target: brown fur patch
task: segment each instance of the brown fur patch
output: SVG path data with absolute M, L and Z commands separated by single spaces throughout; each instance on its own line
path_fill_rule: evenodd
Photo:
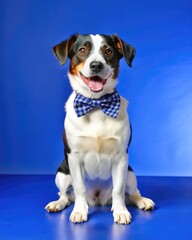
M 70 73 L 74 75 L 78 75 L 77 74 L 83 67 L 85 63 L 86 62 L 82 62 L 79 64 L 77 66 L 74 60 L 71 61 L 70 69 Z

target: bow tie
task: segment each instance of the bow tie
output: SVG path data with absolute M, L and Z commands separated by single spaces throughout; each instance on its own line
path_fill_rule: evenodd
M 87 98 L 82 95 L 78 93 L 77 94 L 74 100 L 74 108 L 76 113 L 78 117 L 80 117 L 86 114 L 96 107 L 100 107 L 103 112 L 107 115 L 111 117 L 115 118 L 118 116 L 120 105 L 120 98 L 119 94 L 115 91 L 115 92 L 111 94 L 107 94 L 98 99 L 95 99 Z

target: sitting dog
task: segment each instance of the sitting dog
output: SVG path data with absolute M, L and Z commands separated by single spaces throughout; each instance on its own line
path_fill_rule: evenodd
M 65 64 L 68 57 L 70 60 L 70 66 L 68 75 L 73 91 L 66 104 L 66 117 L 64 123 L 64 135 L 63 133 L 65 159 L 61 164 L 56 175 L 55 181 L 58 188 L 60 198 L 56 201 L 51 202 L 45 207 L 48 212 L 55 212 L 60 211 L 74 201 L 74 207 L 70 217 L 71 222 L 76 223 L 87 221 L 88 217 L 88 206 L 112 204 L 114 222 L 121 224 L 129 224 L 131 221 L 131 216 L 126 207 L 126 203 L 131 203 L 144 210 L 150 210 L 154 208 L 154 202 L 147 198 L 142 197 L 137 187 L 137 181 L 134 173 L 128 163 L 128 147 L 131 136 L 131 128 L 127 112 L 127 101 L 117 93 L 116 88 L 120 59 L 124 57 L 130 68 L 136 51 L 133 47 L 122 40 L 116 35 L 83 35 L 75 34 L 68 39 L 53 47 L 53 53 L 59 61 L 61 65 Z

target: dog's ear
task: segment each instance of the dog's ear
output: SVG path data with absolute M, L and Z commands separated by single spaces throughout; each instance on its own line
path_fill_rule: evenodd
M 76 40 L 78 36 L 78 34 L 75 34 L 73 35 L 68 39 L 56 45 L 52 48 L 53 52 L 53 53 L 60 63 L 62 65 L 64 65 L 66 62 L 69 55 L 70 50 L 73 44 Z
M 136 53 L 136 49 L 129 44 L 128 44 L 119 38 L 117 35 L 113 34 L 112 37 L 112 38 L 116 45 L 118 50 L 122 57 L 124 57 L 127 63 L 131 68 L 132 66 L 132 62 Z

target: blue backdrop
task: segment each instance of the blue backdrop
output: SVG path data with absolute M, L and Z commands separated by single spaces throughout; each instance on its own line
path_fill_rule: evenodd
M 119 93 L 129 100 L 129 113 L 133 127 L 133 139 L 130 151 L 130 162 L 137 175 L 161 175 L 192 176 L 192 47 L 191 43 L 192 37 L 192 4 L 190 0 L 148 0 L 130 1 L 124 0 L 116 2 L 99 0 L 95 1 L 82 1 L 50 0 L 46 1 L 32 0 L 7 0 L 0 3 L 0 25 L 1 29 L 0 58 L 0 173 L 54 173 L 63 157 L 62 133 L 63 127 L 63 119 L 65 115 L 63 106 L 71 91 L 67 78 L 67 65 L 61 68 L 52 54 L 51 47 L 57 43 L 67 38 L 74 33 L 103 33 L 107 34 L 116 33 L 123 39 L 136 47 L 137 51 L 132 70 L 128 68 L 124 60 L 121 61 L 121 68 L 118 89 Z

